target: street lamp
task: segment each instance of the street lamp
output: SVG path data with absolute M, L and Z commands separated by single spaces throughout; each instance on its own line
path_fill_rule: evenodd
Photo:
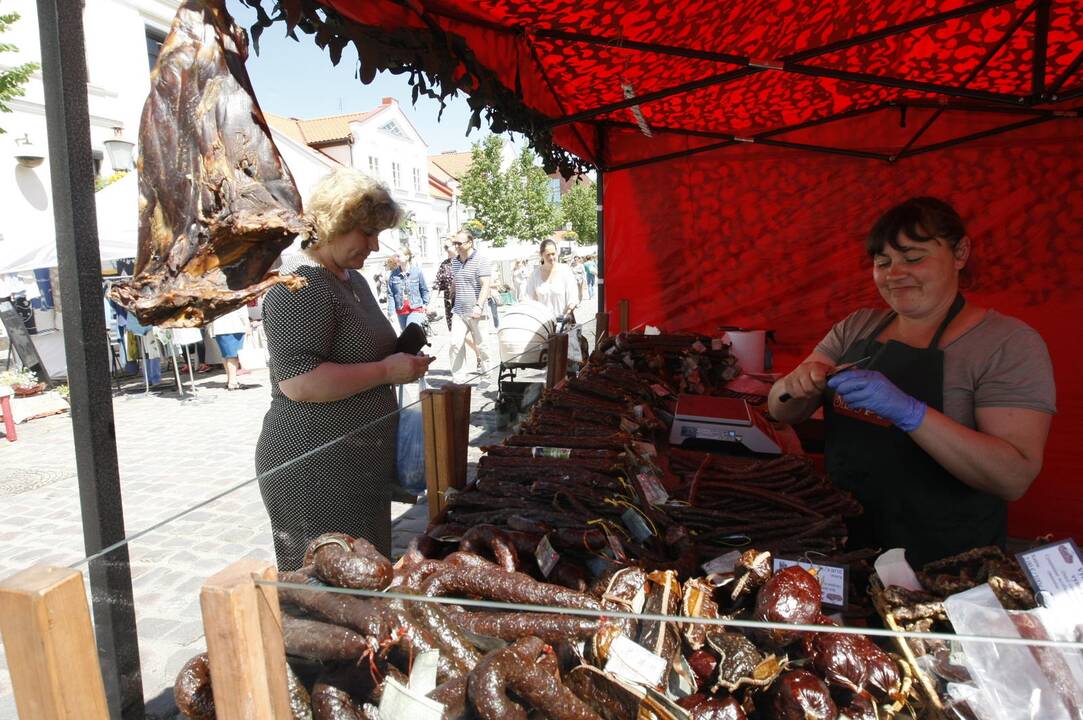
M 15 158 L 19 166 L 27 168 L 34 168 L 40 166 L 43 162 L 45 158 L 44 152 L 39 149 L 29 137 L 28 133 L 24 133 L 24 137 L 15 139 L 16 150 L 15 154 Z
M 132 164 L 134 144 L 122 138 L 122 130 L 118 127 L 113 128 L 115 136 L 108 140 L 104 141 L 105 148 L 109 155 L 111 165 L 114 171 L 127 172 L 131 170 Z

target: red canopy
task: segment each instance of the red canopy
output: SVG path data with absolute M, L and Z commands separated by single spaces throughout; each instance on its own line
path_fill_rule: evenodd
M 1083 123 L 1083 4 L 1075 0 L 990 0 L 972 3 L 904 0 L 729 0 L 536 0 L 325 0 L 321 16 L 307 0 L 284 0 L 285 12 L 337 56 L 348 40 L 358 45 L 363 80 L 379 69 L 412 73 L 416 91 L 436 96 L 462 89 L 497 131 L 508 128 L 524 133 L 549 164 L 575 170 L 581 158 L 600 168 L 604 182 L 604 282 L 607 309 L 629 297 L 633 322 L 713 332 L 722 323 L 775 329 L 777 369 L 791 367 L 849 310 L 880 303 L 863 257 L 861 237 L 882 210 L 908 196 L 931 193 L 949 200 L 962 212 L 975 243 L 976 271 L 968 297 L 1028 322 L 1045 336 L 1057 370 L 1058 406 L 1042 474 L 1024 500 L 1012 506 L 1013 533 L 1065 532 L 1083 538 L 1083 485 L 1076 478 L 1083 456 L 1077 447 L 1083 426 L 1083 381 L 1077 373 L 1083 300 Z

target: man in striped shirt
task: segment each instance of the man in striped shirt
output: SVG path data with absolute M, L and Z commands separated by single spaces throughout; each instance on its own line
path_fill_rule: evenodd
M 473 235 L 462 229 L 450 240 L 457 255 L 451 260 L 451 268 L 454 279 L 454 300 L 450 344 L 452 382 L 463 383 L 469 370 L 463 371 L 467 353 L 467 337 L 471 339 L 478 355 L 478 370 L 484 372 L 490 370 L 490 362 L 485 343 L 482 315 L 490 294 L 491 262 L 476 251 Z

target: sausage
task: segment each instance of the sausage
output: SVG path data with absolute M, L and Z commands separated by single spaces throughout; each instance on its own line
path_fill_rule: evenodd
M 278 588 L 278 594 L 281 601 L 287 603 L 328 622 L 350 628 L 362 634 L 376 638 L 386 638 L 391 630 L 384 606 L 379 600 L 371 600 L 328 590 L 315 584 L 312 590 L 288 588 Z M 307 581 L 305 574 L 293 572 L 279 573 L 279 581 L 301 584 Z
M 339 533 L 326 533 L 313 540 L 306 550 L 305 565 L 313 565 L 317 576 L 325 582 L 338 587 L 373 590 L 384 590 L 391 581 L 393 573 L 392 564 L 367 540 Z
M 514 641 L 527 636 L 535 636 L 550 644 L 588 638 L 598 631 L 601 622 L 596 618 L 553 614 L 502 612 L 462 612 L 452 616 L 453 622 L 463 629 L 475 634 L 497 638 L 508 641 Z
M 287 654 L 324 661 L 352 659 L 360 657 L 375 646 L 375 642 L 370 640 L 348 628 L 328 623 L 283 615 L 281 619 L 283 640 Z
M 174 684 L 174 698 L 179 711 L 192 720 L 215 720 L 215 707 L 211 684 L 209 663 L 207 653 L 202 653 L 190 659 L 181 669 Z

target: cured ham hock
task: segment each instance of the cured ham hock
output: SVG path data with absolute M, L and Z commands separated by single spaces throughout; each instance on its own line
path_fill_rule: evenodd
M 247 35 L 232 21 L 221 0 L 186 0 L 179 9 L 151 76 L 151 91 L 143 110 L 140 127 L 139 192 L 139 244 L 134 280 L 112 287 L 109 296 L 137 315 L 141 323 L 172 327 L 198 327 L 252 300 L 274 284 L 284 283 L 295 289 L 304 283 L 301 278 L 268 272 L 281 251 L 298 235 L 313 232 L 303 217 L 300 195 L 272 140 L 243 64 L 248 56 Z

